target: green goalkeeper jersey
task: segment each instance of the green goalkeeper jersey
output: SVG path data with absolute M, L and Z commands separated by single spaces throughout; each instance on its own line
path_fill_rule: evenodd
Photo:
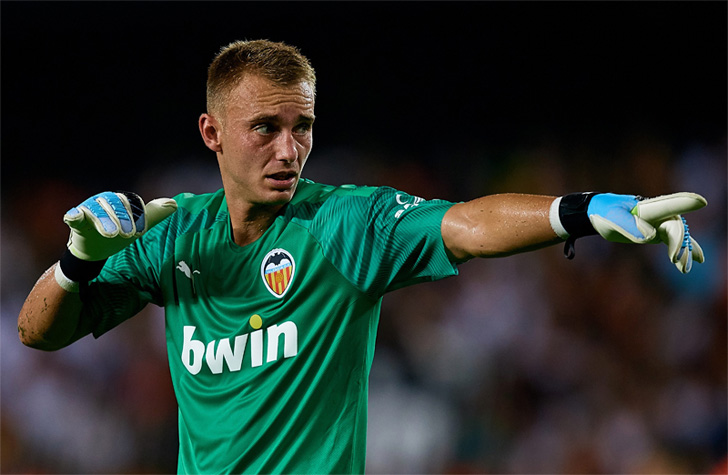
M 439 200 L 427 201 L 387 187 L 326 186 L 302 179 L 292 201 L 284 207 L 272 226 L 256 241 L 243 247 L 234 244 L 224 191 L 203 195 L 179 194 L 177 212 L 107 262 L 100 276 L 83 290 L 84 318 L 93 318 L 96 338 L 136 313 L 149 302 L 165 307 L 168 360 L 179 409 L 179 473 L 362 473 L 365 467 L 368 377 L 373 357 L 382 295 L 399 287 L 457 274 L 456 266 L 448 260 L 441 235 L 441 220 L 452 203 Z

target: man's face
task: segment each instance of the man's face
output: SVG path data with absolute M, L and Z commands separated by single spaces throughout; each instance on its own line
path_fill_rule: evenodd
M 267 206 L 280 206 L 290 201 L 295 191 L 303 168 L 312 147 L 312 127 L 314 120 L 314 92 L 307 82 L 283 88 L 259 76 L 248 75 L 232 90 L 221 119 L 220 150 L 217 154 L 227 198 L 252 207 Z

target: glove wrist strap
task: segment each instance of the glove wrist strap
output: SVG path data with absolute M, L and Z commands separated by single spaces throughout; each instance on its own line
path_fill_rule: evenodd
M 561 222 L 559 215 L 560 203 L 563 197 L 557 197 L 552 203 L 550 207 L 549 214 L 549 218 L 550 224 L 553 230 L 560 239 L 565 240 L 569 238 L 569 234 L 566 230 Z
M 587 212 L 588 207 L 591 200 L 597 193 L 593 192 L 587 192 L 583 193 L 573 193 L 562 196 L 559 203 L 558 212 L 559 222 L 570 238 L 574 239 L 585 236 L 597 234 L 589 219 Z
M 66 291 L 72 293 L 78 293 L 80 286 L 79 282 L 74 281 L 68 278 L 63 272 L 61 268 L 60 264 L 57 264 L 54 273 L 55 279 L 60 286 L 62 288 Z
M 549 216 L 550 222 L 553 230 L 560 238 L 565 240 L 564 254 L 567 259 L 573 259 L 575 255 L 575 240 L 580 237 L 597 234 L 590 220 L 587 212 L 589 204 L 594 195 L 599 194 L 594 192 L 585 192 L 583 193 L 574 193 L 565 195 L 553 201 L 550 209 Z
M 106 259 L 95 261 L 89 261 L 83 260 L 73 255 L 71 251 L 67 249 L 62 256 L 57 267 L 63 275 L 69 280 L 76 283 L 87 282 L 98 276 L 104 266 Z

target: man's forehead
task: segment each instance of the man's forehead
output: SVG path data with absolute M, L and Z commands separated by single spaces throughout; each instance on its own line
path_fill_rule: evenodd
M 230 106 L 235 108 L 256 109 L 267 109 L 284 106 L 305 109 L 309 109 L 312 115 L 315 101 L 315 95 L 313 89 L 309 83 L 304 81 L 288 86 L 279 85 L 259 76 L 248 75 L 242 79 L 232 91 L 229 98 Z

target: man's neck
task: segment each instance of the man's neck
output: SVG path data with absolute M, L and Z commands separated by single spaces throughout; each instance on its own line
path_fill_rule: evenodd
M 260 238 L 273 223 L 278 213 L 283 205 L 260 207 L 248 207 L 240 209 L 240 207 L 232 206 L 228 202 L 228 209 L 230 214 L 232 235 L 233 241 L 240 246 L 244 246 L 253 242 Z

